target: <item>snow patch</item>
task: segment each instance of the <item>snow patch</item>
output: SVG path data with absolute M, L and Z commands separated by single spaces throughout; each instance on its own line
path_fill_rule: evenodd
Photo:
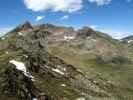
M 66 71 L 66 68 L 64 68 L 59 65 L 57 65 L 57 68 L 62 69 L 64 71 Z
M 112 82 L 108 80 L 107 83 L 112 83 Z
M 21 32 L 18 32 L 18 35 L 23 36 L 25 35 Z
M 83 92 L 80 93 L 83 95 L 85 95 L 85 93 Z
M 28 58 L 28 56 L 26 55 L 22 55 L 26 58 Z
M 32 100 L 39 100 L 37 98 L 33 98 Z
M 129 43 L 133 42 L 133 40 L 128 40 L 128 44 Z
M 59 65 L 57 65 L 57 68 L 61 68 L 61 66 Z
M 24 63 L 13 60 L 8 61 L 12 64 L 14 64 L 16 66 L 16 70 L 17 69 L 24 72 L 24 73 L 28 72 L 26 70 L 25 64 L 24 66 Z
M 0 38 L 3 40 L 5 40 L 5 37 Z
M 66 68 L 63 68 L 64 71 L 66 71 Z
M 88 36 L 87 39 L 92 41 L 94 42 L 98 41 L 90 36 Z
M 61 84 L 62 87 L 66 87 L 66 84 Z
M 80 97 L 75 100 L 87 100 L 83 97 Z
M 94 39 L 90 39 L 94 42 L 96 42 L 98 40 Z
M 92 82 L 96 83 L 98 82 L 94 81 Z
M 74 36 L 64 36 L 64 40 L 71 40 L 75 38 Z
M 26 76 L 30 78 L 31 78 L 32 81 L 34 81 L 34 77 L 28 72 L 27 72 L 25 64 L 21 62 L 15 60 L 11 60 L 8 62 L 16 66 L 16 69 L 22 71 L 24 74 Z
M 4 53 L 9 54 L 9 52 L 7 51 Z
M 52 70 L 62 75 L 64 75 L 64 73 L 58 69 L 56 69 L 52 68 Z
M 55 32 L 54 35 L 62 35 L 64 33 L 62 32 Z
M 92 39 L 92 37 L 88 36 L 87 39 Z
M 33 81 L 35 81 L 34 77 L 30 74 L 32 73 L 26 72 L 28 73 L 24 73 L 24 75 L 31 79 Z

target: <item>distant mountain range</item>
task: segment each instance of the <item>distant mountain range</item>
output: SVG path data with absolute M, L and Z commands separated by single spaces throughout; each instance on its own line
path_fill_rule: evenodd
M 122 42 L 126 44 L 129 48 L 129 49 L 133 50 L 133 36 L 129 36 L 127 37 L 122 39 Z

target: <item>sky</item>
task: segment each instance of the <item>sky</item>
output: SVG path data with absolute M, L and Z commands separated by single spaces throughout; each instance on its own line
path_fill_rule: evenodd
M 57 25 L 70 26 L 71 26 L 77 29 L 82 27 L 84 26 L 88 26 L 96 30 L 101 31 L 107 33 L 113 37 L 116 38 L 122 38 L 131 35 L 133 35 L 133 0 L 0 0 L 0 34 L 1 34 L 5 33 L 18 25 L 27 21 L 31 22 L 33 24 L 49 23 Z

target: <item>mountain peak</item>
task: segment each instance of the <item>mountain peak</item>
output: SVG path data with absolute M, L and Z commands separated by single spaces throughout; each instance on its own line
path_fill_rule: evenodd
M 33 28 L 30 22 L 26 21 L 22 24 L 21 24 L 12 31 L 13 32 L 17 32 L 26 30 L 33 29 Z
M 93 36 L 97 33 L 91 28 L 86 26 L 82 28 L 83 29 L 78 30 L 79 34 L 80 37 L 84 37 L 85 38 L 89 36 Z
M 32 24 L 31 26 L 30 22 L 26 21 L 27 22 L 23 22 L 25 23 L 19 26 L 21 30 L 22 28 L 22 30 L 31 29 L 32 28 Z

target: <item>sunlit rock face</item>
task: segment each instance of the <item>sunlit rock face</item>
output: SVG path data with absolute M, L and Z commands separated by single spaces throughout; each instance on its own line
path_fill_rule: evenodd
M 47 39 L 49 34 L 51 34 L 51 33 L 46 31 L 34 30 L 35 31 L 30 31 L 26 32 L 24 37 L 20 37 L 20 39 L 17 39 L 17 41 L 16 45 L 18 48 L 22 48 L 28 51 L 29 50 L 34 50 L 45 49 L 43 50 L 47 49 Z

